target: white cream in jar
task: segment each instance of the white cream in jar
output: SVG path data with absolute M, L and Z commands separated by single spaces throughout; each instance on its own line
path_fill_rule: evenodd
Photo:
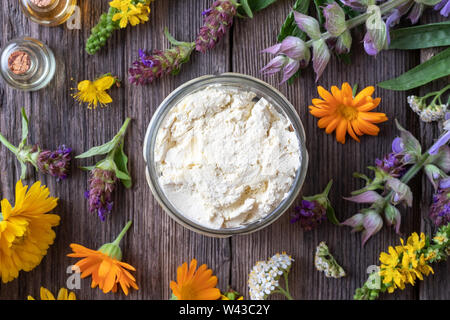
M 197 223 L 207 227 L 216 229 L 236 227 L 258 220 L 270 213 L 287 197 L 301 162 L 299 140 L 289 120 L 263 98 L 257 98 L 254 93 L 218 85 L 214 85 L 195 92 L 185 97 L 171 109 L 165 117 L 157 133 L 155 148 L 155 161 L 160 184 L 168 199 L 183 215 Z

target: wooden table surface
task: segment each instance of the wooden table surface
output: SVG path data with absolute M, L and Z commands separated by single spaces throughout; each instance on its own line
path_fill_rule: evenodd
M 395 92 L 377 88 L 375 94 L 383 99 L 378 111 L 387 113 L 390 120 L 382 125 L 379 137 L 363 136 L 360 144 L 350 139 L 344 146 L 316 126 L 317 120 L 309 114 L 307 108 L 312 98 L 317 97 L 316 86 L 311 66 L 293 85 L 279 85 L 280 78 L 263 77 L 259 71 L 270 59 L 269 55 L 259 54 L 261 50 L 275 43 L 278 31 L 294 0 L 280 0 L 251 19 L 236 19 L 232 29 L 216 48 L 204 54 L 195 54 L 176 77 L 165 77 L 148 86 L 136 87 L 126 81 L 128 67 L 137 57 L 138 49 L 167 48 L 168 44 L 163 35 L 165 25 L 178 40 L 193 41 L 202 23 L 201 13 L 213 0 L 156 0 L 148 23 L 114 33 L 106 48 L 91 57 L 84 50 L 85 42 L 101 13 L 108 9 L 108 1 L 79 0 L 82 13 L 82 30 L 69 30 L 64 26 L 49 28 L 40 26 L 30 21 L 22 14 L 17 1 L 0 1 L 0 47 L 13 38 L 26 35 L 40 39 L 52 48 L 57 58 L 56 75 L 49 86 L 39 92 L 27 93 L 15 90 L 0 81 L 0 132 L 9 140 L 17 144 L 21 126 L 20 109 L 23 105 L 30 116 L 30 142 L 52 150 L 63 143 L 73 148 L 75 155 L 110 140 L 127 117 L 133 118 L 126 137 L 125 148 L 130 158 L 130 170 L 134 184 L 129 191 L 120 185 L 114 192 L 114 212 L 103 222 L 89 212 L 84 195 L 88 182 L 88 174 L 76 168 L 93 160 L 74 161 L 71 177 L 61 182 L 30 169 L 27 184 L 40 180 L 50 188 L 52 195 L 61 198 L 55 212 L 61 216 L 61 223 L 56 229 L 57 238 L 40 265 L 30 272 L 21 272 L 19 278 L 7 284 L 0 284 L 0 299 L 25 299 L 30 294 L 37 297 L 41 285 L 55 292 L 66 284 L 66 270 L 75 260 L 66 256 L 70 251 L 69 244 L 74 242 L 95 249 L 104 243 L 112 241 L 128 220 L 133 219 L 134 224 L 122 242 L 123 260 L 135 266 L 139 290 L 128 294 L 103 294 L 99 289 L 90 289 L 90 278 L 81 280 L 81 290 L 74 290 L 79 299 L 166 299 L 170 297 L 169 281 L 175 279 L 177 266 L 194 258 L 212 268 L 219 279 L 218 287 L 225 291 L 229 285 L 249 298 L 247 286 L 248 273 L 256 261 L 265 259 L 282 250 L 291 254 L 295 260 L 290 276 L 291 294 L 297 299 L 351 299 L 355 289 L 361 286 L 367 278 L 366 267 L 378 263 L 379 253 L 400 242 L 393 229 L 385 227 L 362 248 L 360 234 L 350 233 L 350 228 L 324 223 L 314 231 L 303 232 L 299 224 L 290 224 L 290 211 L 269 227 L 256 233 L 224 239 L 216 239 L 200 235 L 186 229 L 171 219 L 155 201 L 144 177 L 145 164 L 142 155 L 142 145 L 147 126 L 158 105 L 173 90 L 185 82 L 199 76 L 232 71 L 255 76 L 279 88 L 295 106 L 305 126 L 310 163 L 302 194 L 311 195 L 322 191 L 329 179 L 335 180 L 330 197 L 341 222 L 355 213 L 360 207 L 341 198 L 364 185 L 362 181 L 352 177 L 353 171 L 369 173 L 366 167 L 390 151 L 391 140 L 397 135 L 394 118 L 419 138 L 424 146 L 429 147 L 438 134 L 437 125 L 421 123 L 405 102 L 408 94 L 420 94 L 442 86 L 439 82 L 412 92 Z M 364 54 L 361 41 L 355 40 L 352 52 L 352 63 L 347 65 L 333 58 L 318 84 L 327 88 L 347 81 L 361 88 L 398 75 L 418 64 L 428 52 L 387 50 L 374 58 Z M 121 88 L 110 90 L 114 102 L 106 108 L 94 110 L 79 105 L 69 94 L 78 81 L 94 78 L 109 72 L 124 80 Z M 433 188 L 422 174 L 412 181 L 414 208 L 402 209 L 402 236 L 418 231 L 432 232 L 433 228 L 427 216 Z M 448 277 L 450 262 L 433 266 L 435 273 L 416 285 L 391 295 L 383 294 L 383 299 L 450 299 Z M 328 279 L 313 267 L 314 250 L 320 241 L 325 241 L 349 275 L 342 279 Z M 0 197 L 14 201 L 14 187 L 20 175 L 20 165 L 3 145 L 0 149 Z M 421 22 L 439 21 L 438 14 L 429 11 Z

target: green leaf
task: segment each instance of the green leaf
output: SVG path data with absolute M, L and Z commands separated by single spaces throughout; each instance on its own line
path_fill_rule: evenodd
M 114 139 L 100 146 L 93 147 L 87 151 L 75 157 L 76 158 L 78 159 L 82 158 L 86 158 L 98 155 L 102 155 L 107 154 L 114 149 L 118 142 L 116 138 L 114 138 Z
M 405 28 L 396 29 L 390 32 L 391 41 L 389 49 L 418 49 L 450 45 L 450 21 L 447 21 L 439 23 L 435 23 Z
M 22 107 L 21 111 L 22 119 L 22 139 L 20 144 L 19 145 L 19 149 L 23 148 L 27 142 L 28 134 L 28 128 L 29 122 L 24 108 Z
M 122 141 L 129 123 L 132 120 L 128 117 L 123 124 L 119 131 L 114 137 L 112 140 L 100 146 L 98 146 L 94 147 L 83 153 L 75 157 L 76 159 L 83 158 L 91 157 L 93 156 L 107 154 L 114 150 L 117 146 Z
M 238 8 L 238 12 L 241 16 L 246 15 L 251 18 L 253 17 L 253 13 L 264 9 L 277 1 L 275 0 L 241 0 L 240 3 L 241 4 Z
M 450 75 L 450 48 L 448 48 L 427 61 L 413 68 L 396 78 L 379 83 L 378 86 L 385 89 L 400 91 L 410 90 L 426 84 L 434 80 Z
M 248 0 L 241 0 L 240 3 L 242 6 L 242 7 L 247 15 L 248 17 L 253 18 L 253 14 L 248 2 Z
M 131 178 L 130 174 L 128 170 L 128 158 L 124 151 L 123 147 L 124 143 L 121 143 L 114 157 L 114 162 L 117 166 L 116 173 L 117 179 L 118 177 L 126 188 L 130 188 L 132 184 Z
M 310 0 L 297 0 L 294 5 L 292 10 L 287 17 L 284 22 L 280 30 L 277 40 L 279 42 L 283 41 L 287 36 L 295 36 L 300 38 L 305 41 L 306 35 L 302 30 L 298 28 L 294 18 L 294 10 L 300 13 L 307 14 L 309 9 Z
M 335 214 L 335 210 L 334 209 L 331 205 L 332 204 L 328 204 L 326 208 L 326 215 L 328 220 L 332 223 L 339 226 L 340 224 L 340 223 Z

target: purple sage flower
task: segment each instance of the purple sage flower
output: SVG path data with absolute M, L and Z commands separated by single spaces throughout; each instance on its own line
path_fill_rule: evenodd
M 91 171 L 91 176 L 89 180 L 89 187 L 90 189 L 85 192 L 85 196 L 89 201 L 89 206 L 90 212 L 96 212 L 101 220 L 105 222 L 106 215 L 110 213 L 112 209 L 113 204 L 112 197 L 112 193 L 115 187 L 117 180 L 116 174 L 112 171 L 96 168 Z
M 398 137 L 393 140 L 392 145 L 392 152 L 388 154 L 382 159 L 376 159 L 375 162 L 376 167 L 382 170 L 394 178 L 401 178 L 405 173 L 407 168 L 405 167 L 410 157 L 409 155 L 404 153 L 404 149 L 403 142 L 401 138 Z
M 448 17 L 450 13 L 450 0 L 443 0 L 434 6 L 434 10 L 440 11 L 440 14 L 445 17 Z
M 299 222 L 302 228 L 307 231 L 311 230 L 315 228 L 325 220 L 326 220 L 326 208 L 321 204 L 317 201 L 313 200 L 314 201 L 302 200 L 300 206 L 295 207 L 295 213 L 291 220 L 291 223 Z
M 58 181 L 66 179 L 70 169 L 71 155 L 72 149 L 62 145 L 58 150 L 54 151 L 45 150 L 40 152 L 37 159 L 37 165 L 40 171 L 46 174 L 56 177 Z
M 450 178 L 445 178 L 447 179 L 442 179 L 440 183 L 437 191 L 433 197 L 433 202 L 430 208 L 429 216 L 436 226 L 440 226 L 448 224 L 450 221 Z
M 209 49 L 214 48 L 217 43 L 225 34 L 231 26 L 233 22 L 233 18 L 237 15 L 237 5 L 235 1 L 231 0 L 216 0 L 208 10 L 204 10 L 202 14 L 204 17 L 204 23 L 200 30 L 196 40 L 196 50 L 204 53 Z

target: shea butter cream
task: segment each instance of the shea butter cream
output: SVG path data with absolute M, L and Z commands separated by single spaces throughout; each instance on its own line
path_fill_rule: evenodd
M 201 225 L 215 229 L 238 227 L 262 218 L 272 212 L 287 196 L 300 166 L 301 158 L 299 140 L 289 120 L 264 98 L 257 98 L 255 93 L 219 85 L 213 85 L 188 95 L 169 110 L 157 132 L 154 154 L 159 182 L 168 199 L 183 215 Z

